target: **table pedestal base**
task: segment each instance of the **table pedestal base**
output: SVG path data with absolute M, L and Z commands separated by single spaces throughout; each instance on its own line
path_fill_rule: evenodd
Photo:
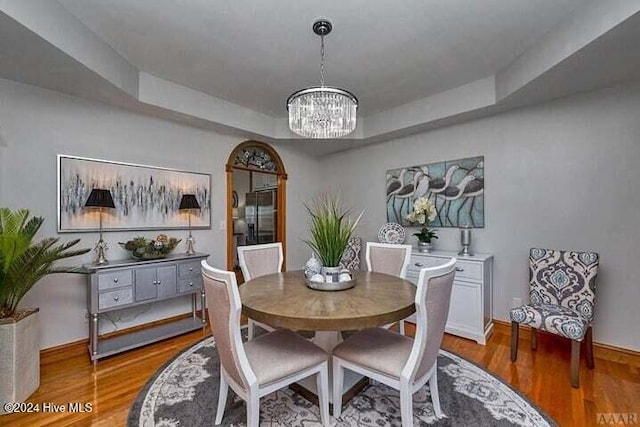
M 349 370 L 344 369 L 343 393 L 342 404 L 346 404 L 350 400 L 369 384 L 368 378 Z M 317 405 L 318 401 L 316 383 L 316 377 L 312 376 L 293 384 L 289 387 L 294 391 L 313 403 Z M 341 332 L 329 331 L 317 331 L 315 336 L 312 340 L 312 342 L 322 348 L 330 354 L 335 346 L 342 341 Z M 329 396 L 330 408 L 333 404 L 333 375 L 332 364 L 330 360 L 329 365 Z

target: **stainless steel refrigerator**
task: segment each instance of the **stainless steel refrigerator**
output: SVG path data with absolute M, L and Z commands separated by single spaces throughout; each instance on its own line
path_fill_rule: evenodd
M 277 196 L 277 190 L 273 189 L 269 190 L 264 190 L 246 193 L 245 204 L 245 215 L 247 228 L 246 235 L 246 244 L 249 245 L 269 243 L 275 242 L 276 234 Z

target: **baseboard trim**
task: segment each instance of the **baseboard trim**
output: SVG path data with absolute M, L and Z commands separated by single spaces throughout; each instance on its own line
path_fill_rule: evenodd
M 594 341 L 593 343 L 595 356 L 613 361 L 619 361 L 625 363 L 632 364 L 636 366 L 640 366 L 640 351 L 637 351 L 621 347 L 619 347 Z M 495 326 L 494 331 L 509 335 L 511 332 L 511 322 L 495 319 L 493 321 Z M 521 330 L 530 330 L 530 326 L 520 325 Z M 528 335 L 523 335 L 519 338 L 522 339 L 529 340 Z

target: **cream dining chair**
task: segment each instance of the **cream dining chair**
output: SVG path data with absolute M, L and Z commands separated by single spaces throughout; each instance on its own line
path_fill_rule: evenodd
M 368 271 L 377 272 L 399 277 L 405 279 L 408 266 L 410 262 L 411 253 L 412 249 L 411 245 L 390 244 L 386 243 L 367 242 L 365 254 L 367 269 Z M 405 335 L 405 328 L 404 319 L 399 322 L 400 334 Z M 388 328 L 392 325 L 387 325 L 386 328 Z
M 437 418 L 441 418 L 443 414 L 440 405 L 437 378 L 437 359 L 448 315 L 451 293 L 455 272 L 456 259 L 453 258 L 444 265 L 422 269 L 419 276 L 415 299 L 417 314 L 417 327 L 414 340 L 383 328 L 371 328 L 355 333 L 333 349 L 333 413 L 336 418 L 340 416 L 342 408 L 337 402 L 341 403 L 344 373 L 344 369 L 352 370 L 400 391 L 401 422 L 403 427 L 411 427 L 413 423 L 412 395 L 429 382 L 434 411 Z
M 281 242 L 272 243 L 257 245 L 239 246 L 237 249 L 239 263 L 245 282 L 254 278 L 273 273 L 281 272 L 283 264 L 283 251 Z M 248 318 L 248 339 L 253 340 L 255 332 L 255 326 L 259 326 L 268 331 L 273 331 L 274 328 L 266 324 L 258 322 Z
M 255 427 L 259 426 L 259 406 L 260 398 L 309 376 L 316 375 L 321 419 L 323 426 L 330 426 L 329 407 L 328 364 L 329 356 L 325 351 L 298 335 L 288 330 L 276 330 L 242 344 L 240 325 L 241 301 L 234 273 L 213 268 L 202 260 L 202 271 L 210 323 L 220 359 L 220 384 L 215 422 L 217 426 L 222 422 L 229 387 L 247 403 L 247 427 Z

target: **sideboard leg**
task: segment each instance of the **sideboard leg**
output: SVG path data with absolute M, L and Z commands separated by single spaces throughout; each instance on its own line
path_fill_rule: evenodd
M 92 313 L 91 316 L 90 337 L 91 353 L 95 363 L 98 350 L 98 313 Z

